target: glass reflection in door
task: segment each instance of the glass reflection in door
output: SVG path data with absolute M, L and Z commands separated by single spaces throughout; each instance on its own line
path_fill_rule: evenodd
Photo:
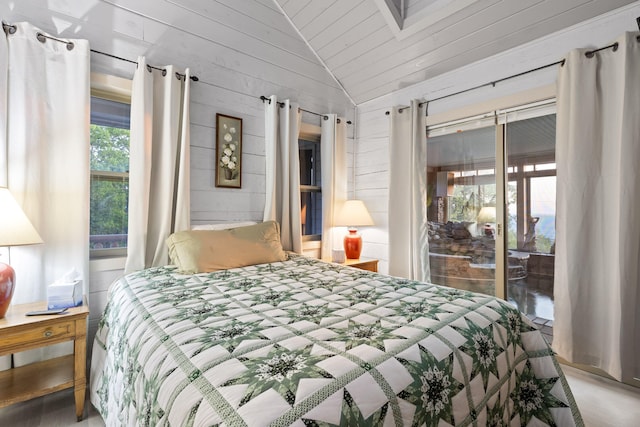
M 493 295 L 495 294 L 496 271 L 496 223 L 496 191 L 495 162 L 496 128 L 490 120 L 488 126 L 462 131 L 450 128 L 430 129 L 427 144 L 427 213 L 429 233 L 429 257 L 432 283 Z
M 520 310 L 540 324 L 550 326 L 553 319 L 553 281 L 554 277 L 556 176 L 555 151 L 555 113 L 506 123 L 507 160 L 509 181 L 508 190 L 508 250 L 509 264 L 519 263 L 525 267 L 526 275 L 520 279 L 509 282 L 507 292 L 508 300 Z

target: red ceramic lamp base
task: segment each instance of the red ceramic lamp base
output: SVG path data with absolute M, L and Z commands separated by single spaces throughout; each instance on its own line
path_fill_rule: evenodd
M 347 259 L 359 259 L 361 254 L 362 246 L 362 240 L 361 236 L 357 233 L 357 229 L 353 228 L 349 228 L 349 234 L 344 237 L 344 244 L 345 254 Z
M 4 317 L 11 301 L 13 295 L 15 282 L 15 273 L 13 268 L 7 264 L 0 262 L 0 318 Z

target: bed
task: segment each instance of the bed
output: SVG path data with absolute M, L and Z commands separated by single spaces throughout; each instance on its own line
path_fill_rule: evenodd
M 174 266 L 152 268 L 127 275 L 112 285 L 108 302 L 94 341 L 91 371 L 91 401 L 108 426 L 124 425 L 159 426 L 386 426 L 583 425 L 570 389 L 550 348 L 534 325 L 507 303 L 484 295 L 373 273 L 288 253 L 285 260 L 188 275 Z

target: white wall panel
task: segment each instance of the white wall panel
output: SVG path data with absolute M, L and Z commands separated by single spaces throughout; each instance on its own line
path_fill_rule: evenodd
M 460 8 L 440 2 L 431 3 L 423 2 L 412 4 L 410 11 L 418 12 L 407 18 L 403 30 L 398 34 L 395 22 L 390 26 L 378 6 L 385 2 L 372 0 L 363 0 L 355 7 L 349 8 L 355 0 L 345 0 L 345 4 L 338 6 L 331 1 L 294 1 L 274 0 L 282 5 L 293 23 L 357 104 L 365 102 L 467 65 L 604 13 L 629 4 L 635 0 L 520 0 L 516 1 L 494 0 L 475 0 Z M 344 12 L 338 19 L 326 20 L 330 10 L 339 8 Z M 318 31 L 322 23 L 326 26 L 324 30 Z
M 352 59 L 361 55 L 381 43 L 381 40 L 389 40 L 389 36 L 384 19 L 374 10 L 367 10 L 363 6 L 359 6 L 349 14 L 358 17 L 347 30 L 341 33 L 336 33 L 335 31 L 342 21 L 347 20 L 346 15 L 330 24 L 325 30 L 313 38 L 319 38 L 318 45 L 324 40 L 332 40 L 325 43 L 320 47 L 316 48 L 319 55 L 325 59 L 325 64 L 335 56 L 341 54 Z M 364 9 L 364 13 L 358 10 L 359 9 Z M 379 31 L 382 35 L 376 35 Z M 335 38 L 330 39 L 331 35 Z M 372 38 L 375 33 L 375 39 Z

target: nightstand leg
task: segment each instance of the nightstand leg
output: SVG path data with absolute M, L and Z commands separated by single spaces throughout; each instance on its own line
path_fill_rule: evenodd
M 85 332 L 81 336 L 77 337 L 74 344 L 74 392 L 77 421 L 81 421 L 83 419 L 85 399 L 86 389 L 86 331 L 86 321 L 76 321 L 76 330 Z

